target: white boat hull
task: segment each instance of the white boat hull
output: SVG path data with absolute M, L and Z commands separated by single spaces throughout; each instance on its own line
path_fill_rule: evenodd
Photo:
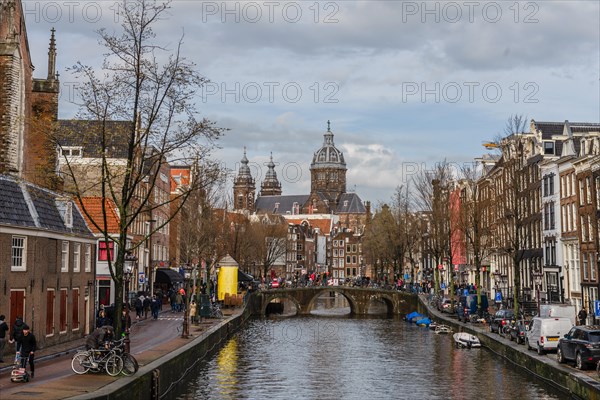
M 466 348 L 474 348 L 481 347 L 481 344 L 478 338 L 475 336 L 465 332 L 458 332 L 453 335 L 453 338 L 457 347 Z

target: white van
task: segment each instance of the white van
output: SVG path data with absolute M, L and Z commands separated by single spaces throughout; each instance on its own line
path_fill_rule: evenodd
M 556 350 L 559 341 L 564 335 L 568 333 L 573 325 L 569 317 L 535 317 L 531 321 L 527 330 L 526 345 L 528 349 L 537 349 L 538 354 L 542 355 L 549 350 Z

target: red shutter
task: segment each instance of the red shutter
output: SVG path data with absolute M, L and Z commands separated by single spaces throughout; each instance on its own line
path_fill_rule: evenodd
M 18 315 L 19 316 L 25 319 L 24 310 L 24 304 L 25 290 L 14 290 L 10 292 L 10 326 L 11 328 L 14 324 Z
M 78 289 L 73 289 L 72 294 L 73 295 L 72 302 L 72 329 L 74 330 L 79 328 L 79 289 L 77 288 Z
M 52 335 L 54 332 L 54 308 L 55 294 L 54 290 L 47 290 L 46 311 L 46 335 Z
M 67 290 L 65 289 L 61 289 L 60 298 L 60 326 L 59 331 L 62 332 L 66 331 L 67 327 Z

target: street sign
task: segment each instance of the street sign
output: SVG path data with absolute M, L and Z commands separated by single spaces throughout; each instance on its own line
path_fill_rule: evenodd
M 600 316 L 600 301 L 595 299 L 594 304 L 595 317 L 599 318 Z
M 441 289 L 446 289 L 446 284 L 447 283 L 443 282 L 441 284 Z
M 145 273 L 143 272 L 139 272 L 139 275 L 138 280 L 139 284 L 144 284 L 145 282 Z

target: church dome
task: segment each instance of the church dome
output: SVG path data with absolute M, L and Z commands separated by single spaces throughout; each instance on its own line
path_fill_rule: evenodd
M 314 153 L 313 159 L 311 165 L 311 169 L 320 168 L 335 168 L 346 169 L 346 165 L 343 154 L 340 150 L 335 147 L 333 137 L 334 136 L 330 129 L 330 123 L 328 120 L 328 129 L 324 136 L 323 146 L 318 151 Z

